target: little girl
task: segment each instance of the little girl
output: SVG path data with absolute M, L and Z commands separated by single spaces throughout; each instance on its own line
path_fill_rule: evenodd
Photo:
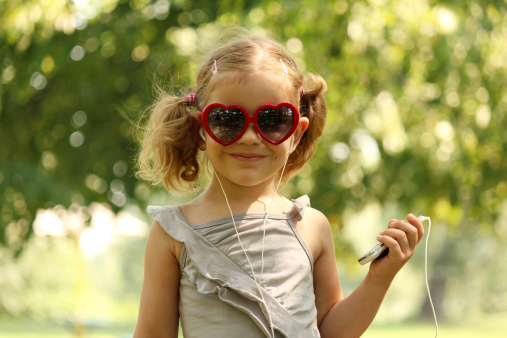
M 139 176 L 155 184 L 162 182 L 169 191 L 189 190 L 202 175 L 202 167 L 210 166 L 211 181 L 209 187 L 191 202 L 178 206 L 147 207 L 154 220 L 147 242 L 145 257 L 145 272 L 135 337 L 177 337 L 180 320 L 185 337 L 359 337 L 372 322 L 395 275 L 411 256 L 423 234 L 422 222 L 410 213 L 405 221 L 393 219 L 377 238 L 389 248 L 389 253 L 371 264 L 367 276 L 354 292 L 344 299 L 337 273 L 331 228 L 325 216 L 311 207 L 307 195 L 289 201 L 278 192 L 279 183 L 288 181 L 312 156 L 326 120 L 325 83 L 321 77 L 308 74 L 303 88 L 303 78 L 294 60 L 281 45 L 267 38 L 251 37 L 222 45 L 205 56 L 197 72 L 195 92 L 181 97 L 164 95 L 154 104 L 145 133 L 139 158 Z

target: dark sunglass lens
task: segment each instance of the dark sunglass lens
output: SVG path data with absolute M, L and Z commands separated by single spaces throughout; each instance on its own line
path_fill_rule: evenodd
M 228 143 L 232 141 L 238 136 L 239 136 L 245 125 L 245 116 L 242 111 L 236 108 L 225 109 L 225 108 L 218 107 L 210 110 L 208 117 L 208 124 L 211 131 L 216 138 L 225 143 Z
M 283 139 L 288 134 L 292 127 L 294 122 L 294 114 L 291 108 L 283 106 L 276 108 L 266 108 L 260 111 L 257 116 L 257 122 L 259 129 L 264 136 L 273 142 L 277 142 Z

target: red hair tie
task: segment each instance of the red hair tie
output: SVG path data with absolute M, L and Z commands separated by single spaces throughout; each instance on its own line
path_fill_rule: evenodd
M 191 93 L 184 96 L 187 100 L 187 106 L 194 107 L 196 107 L 196 96 L 195 92 L 191 92 Z

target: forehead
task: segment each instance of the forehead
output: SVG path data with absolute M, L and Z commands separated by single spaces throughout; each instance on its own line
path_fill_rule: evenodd
M 221 103 L 226 105 L 235 104 L 241 105 L 248 110 L 254 110 L 261 105 L 266 104 L 276 104 L 282 102 L 289 102 L 297 106 L 297 102 L 293 102 L 292 87 L 287 76 L 279 76 L 259 72 L 255 73 L 248 73 L 228 72 L 221 74 L 213 79 L 209 87 L 209 94 L 206 100 L 205 106 L 214 103 Z

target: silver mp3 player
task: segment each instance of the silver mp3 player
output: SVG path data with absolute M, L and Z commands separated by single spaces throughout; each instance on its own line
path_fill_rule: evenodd
M 371 262 L 376 259 L 385 256 L 388 252 L 388 248 L 385 244 L 381 243 L 379 243 L 369 251 L 366 253 L 358 260 L 359 264 L 364 265 Z

